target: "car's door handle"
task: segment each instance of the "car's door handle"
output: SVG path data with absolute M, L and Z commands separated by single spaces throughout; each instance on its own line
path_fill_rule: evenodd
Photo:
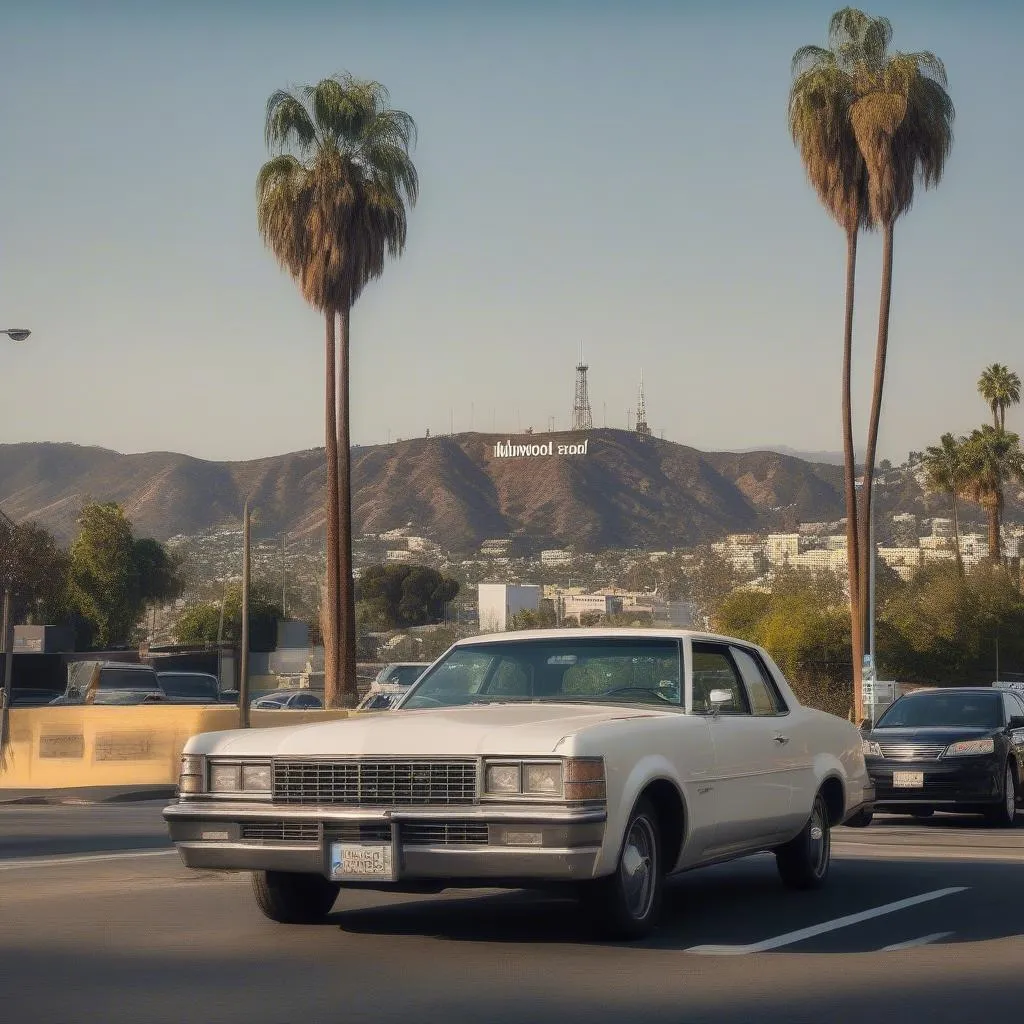
M 773 738 L 779 744 L 783 745 L 789 742 L 789 737 L 780 734 L 776 734 Z

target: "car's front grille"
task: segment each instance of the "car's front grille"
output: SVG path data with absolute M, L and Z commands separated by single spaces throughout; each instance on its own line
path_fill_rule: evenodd
M 243 823 L 240 827 L 240 838 L 244 841 L 277 842 L 318 842 L 320 834 L 318 822 L 281 821 L 277 822 L 265 822 Z
M 477 762 L 471 759 L 451 761 L 350 759 L 346 760 L 275 760 L 273 764 L 273 800 L 277 803 L 291 804 L 364 806 L 441 805 L 473 804 L 477 798 Z
M 946 746 L 942 744 L 881 744 L 880 746 L 883 757 L 887 759 L 906 761 L 917 761 L 938 760 Z
M 488 825 L 484 822 L 411 822 L 402 824 L 400 832 L 403 845 L 418 846 L 451 845 L 486 845 L 488 841 Z

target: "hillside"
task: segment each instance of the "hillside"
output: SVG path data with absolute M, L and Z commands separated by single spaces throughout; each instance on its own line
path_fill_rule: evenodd
M 584 549 L 640 546 L 657 549 L 693 545 L 731 532 L 793 529 L 799 521 L 836 519 L 842 515 L 841 468 L 772 452 L 712 453 L 620 430 L 600 429 L 584 434 L 540 434 L 513 438 L 477 433 L 417 439 L 353 450 L 354 525 L 357 533 L 377 533 L 407 525 L 454 551 L 470 550 L 488 538 L 520 533 L 537 546 L 576 545 Z M 68 444 L 0 444 L 0 503 L 10 516 L 37 519 L 65 540 L 73 534 L 76 513 L 87 499 L 120 501 L 140 533 L 164 539 L 177 534 L 194 534 L 220 525 L 237 524 L 245 495 L 250 495 L 261 516 L 260 532 L 312 537 L 322 530 L 323 452 L 317 449 L 247 462 L 211 462 L 173 453 L 124 454 Z M 553 445 L 552 455 L 495 457 L 495 444 L 507 442 Z M 587 454 L 557 454 L 558 447 L 586 439 Z M 911 485 L 902 502 L 922 505 L 919 489 Z

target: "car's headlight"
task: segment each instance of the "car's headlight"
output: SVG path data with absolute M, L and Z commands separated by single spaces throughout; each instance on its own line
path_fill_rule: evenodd
M 958 741 L 949 745 L 943 753 L 943 757 L 950 757 L 992 754 L 995 748 L 994 739 L 990 738 Z
M 599 758 L 571 758 L 557 761 L 499 761 L 485 763 L 484 796 L 532 797 L 572 801 L 600 800 L 605 798 L 605 777 L 603 760 Z
M 205 759 L 202 755 L 188 754 L 182 754 L 179 781 L 179 794 L 198 794 L 204 792 L 205 774 Z
M 218 763 L 214 760 L 209 768 L 210 793 L 270 792 L 272 771 L 270 763 L 246 763 L 238 762 Z
M 865 739 L 866 740 L 862 740 L 862 750 L 864 757 L 883 757 L 879 742 L 871 741 Z

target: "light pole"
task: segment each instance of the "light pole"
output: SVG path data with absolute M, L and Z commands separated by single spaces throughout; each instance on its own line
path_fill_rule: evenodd
M 0 331 L 0 334 L 5 334 L 13 341 L 18 343 L 26 341 L 30 337 L 31 333 L 30 329 L 18 328 L 13 328 Z

